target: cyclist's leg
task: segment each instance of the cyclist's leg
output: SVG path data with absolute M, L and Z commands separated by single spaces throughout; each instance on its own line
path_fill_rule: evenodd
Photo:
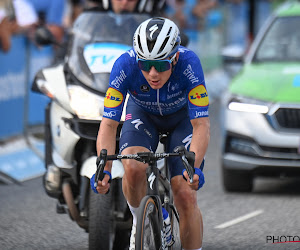
M 180 235 L 182 247 L 185 249 L 198 249 L 202 246 L 203 228 L 203 224 L 202 215 L 197 203 L 197 195 L 196 191 L 191 190 L 184 179 L 180 176 L 176 176 L 172 178 L 171 182 L 174 198 L 174 202 L 179 214 L 180 218 Z
M 173 193 L 174 198 L 174 202 L 179 214 L 180 218 L 180 235 L 182 247 L 185 249 L 200 249 L 202 245 L 203 230 L 203 226 L 202 215 L 197 203 L 197 192 L 190 189 L 187 183 L 182 176 L 182 171 L 184 168 L 180 158 L 170 158 L 169 161 L 170 172 L 172 177 L 171 182 Z M 192 135 L 192 126 L 188 117 L 187 116 L 182 118 L 181 122 L 178 124 L 174 130 L 170 132 L 168 147 L 168 150 L 171 151 L 178 145 L 185 145 L 188 150 L 191 141 Z
M 122 129 L 120 141 L 120 151 L 124 154 L 134 154 L 138 152 L 155 151 L 158 143 L 158 133 L 155 127 L 152 123 L 147 113 L 135 104 L 130 101 L 127 106 L 126 115 L 127 118 L 124 123 Z M 133 208 L 137 208 L 141 200 L 144 196 L 146 192 L 146 175 L 145 173 L 147 165 L 137 161 L 133 160 L 123 160 L 123 162 L 125 173 L 123 177 L 123 191 L 126 198 L 128 202 Z

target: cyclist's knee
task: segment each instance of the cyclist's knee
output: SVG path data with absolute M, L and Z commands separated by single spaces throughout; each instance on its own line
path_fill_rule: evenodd
M 138 179 L 143 179 L 145 176 L 146 165 L 142 163 L 138 162 L 134 160 L 123 160 L 123 165 L 125 170 L 125 174 L 128 181 L 135 181 Z
M 197 206 L 197 199 L 193 193 L 191 191 L 187 190 L 182 190 L 184 191 L 181 191 L 174 197 L 176 202 L 176 207 L 177 205 L 178 209 L 188 210 Z
M 193 192 L 189 187 L 182 186 L 181 188 L 179 187 L 174 193 L 173 191 L 175 201 L 176 203 L 176 207 L 181 210 L 188 210 L 197 207 L 197 196 L 194 190 Z
M 147 165 L 143 163 L 133 160 L 128 159 L 126 160 L 122 160 L 122 161 L 124 168 L 126 177 L 127 178 L 125 179 L 131 183 L 135 183 L 137 179 L 138 180 L 145 178 L 145 173 Z M 138 152 L 141 152 L 145 151 L 145 148 L 141 147 L 131 147 L 124 149 L 122 152 L 122 154 L 134 154 Z

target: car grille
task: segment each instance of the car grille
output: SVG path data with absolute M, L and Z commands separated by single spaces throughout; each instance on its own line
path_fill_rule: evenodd
M 281 128 L 292 129 L 300 129 L 300 108 L 279 108 L 274 114 L 278 124 Z
M 238 154 L 245 155 L 262 158 L 269 159 L 285 160 L 298 161 L 300 162 L 300 153 L 298 148 L 289 148 L 266 146 L 260 145 L 251 138 L 246 137 L 242 136 L 232 133 L 228 133 L 227 138 L 226 136 L 225 152 L 237 153 Z

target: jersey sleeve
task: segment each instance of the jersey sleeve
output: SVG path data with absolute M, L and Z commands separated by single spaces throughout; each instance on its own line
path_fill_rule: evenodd
M 198 57 L 194 52 L 190 51 L 188 59 L 184 69 L 183 73 L 187 82 L 187 91 L 188 103 L 189 113 L 190 119 L 194 119 L 202 117 L 209 117 L 209 99 L 205 83 L 204 75 L 201 63 Z
M 116 121 L 120 121 L 126 97 L 127 91 L 127 83 L 128 67 L 126 67 L 126 62 L 128 62 L 128 56 L 125 52 L 115 62 L 110 75 L 110 80 L 109 87 L 106 93 L 104 103 L 104 110 L 103 117 L 111 119 Z

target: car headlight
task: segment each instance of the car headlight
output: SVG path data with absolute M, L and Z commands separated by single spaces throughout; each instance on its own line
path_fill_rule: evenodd
M 261 102 L 257 100 L 252 99 L 240 98 L 232 98 L 228 103 L 228 109 L 233 111 L 248 112 L 253 112 L 257 113 L 266 114 L 269 112 L 269 105 L 266 103 Z
M 70 105 L 74 112 L 79 118 L 84 119 L 91 119 L 98 120 L 102 117 L 103 113 L 104 103 L 104 97 L 102 97 L 84 89 L 82 87 L 74 85 L 69 85 L 68 88 L 70 99 Z

